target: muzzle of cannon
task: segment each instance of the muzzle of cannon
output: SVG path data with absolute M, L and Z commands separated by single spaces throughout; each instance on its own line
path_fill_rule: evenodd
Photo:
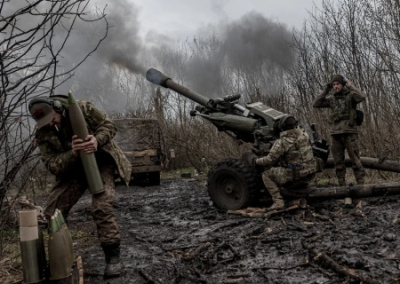
M 209 109 L 215 110 L 217 106 L 224 102 L 231 102 L 239 99 L 240 95 L 227 96 L 221 99 L 212 99 L 205 97 L 200 94 L 185 87 L 175 82 L 170 78 L 154 68 L 150 68 L 146 73 L 146 79 L 152 83 L 172 90 L 201 105 Z M 244 107 L 233 102 L 232 107 L 242 113 L 248 114 L 248 110 Z
M 146 79 L 152 83 L 163 87 L 168 88 L 188 98 L 205 107 L 212 107 L 210 99 L 203 96 L 175 82 L 170 78 L 165 75 L 161 72 L 151 67 L 146 74 Z

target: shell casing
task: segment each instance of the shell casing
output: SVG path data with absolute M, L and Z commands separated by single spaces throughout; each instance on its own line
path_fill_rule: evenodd
M 60 231 L 49 233 L 48 251 L 49 257 L 50 279 L 55 280 L 63 279 L 71 276 L 72 270 L 72 264 L 73 262 L 71 254 L 71 247 L 72 241 L 68 240 L 68 236 L 66 234 L 64 229 L 58 230 Z
M 20 243 L 21 255 L 23 271 L 23 283 L 39 283 L 44 280 L 45 270 L 45 258 L 43 242 L 39 238 L 41 234 L 39 232 L 37 220 L 37 213 L 36 209 L 32 210 L 19 211 L 20 223 Z
M 104 192 L 104 185 L 100 175 L 95 155 L 93 152 L 88 154 L 80 151 L 80 156 L 88 183 L 89 189 L 92 194 L 96 194 Z M 88 132 L 86 123 L 82 112 L 71 91 L 69 91 L 68 94 L 69 110 L 69 114 L 70 120 L 74 134 L 80 139 L 85 139 L 89 133 Z
M 72 238 L 70 232 L 62 214 L 60 210 L 56 208 L 55 212 L 51 218 L 49 228 L 51 229 L 49 232 L 49 262 L 53 264 L 52 256 L 57 257 L 57 253 L 62 258 L 67 258 L 71 267 L 74 262 L 74 256 Z M 64 269 L 58 267 L 59 264 L 56 263 L 52 266 L 55 266 L 56 276 L 53 277 L 58 277 L 57 275 L 66 275 L 60 272 Z M 52 250 L 54 245 L 56 250 L 57 245 L 62 246 L 62 249 L 58 252 L 53 253 L 50 249 L 51 246 Z M 53 278 L 52 271 L 50 271 L 52 276 L 52 280 Z M 64 277 L 59 276 L 63 279 Z

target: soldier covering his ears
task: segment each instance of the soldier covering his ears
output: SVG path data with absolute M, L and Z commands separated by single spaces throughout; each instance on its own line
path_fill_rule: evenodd
M 313 108 L 330 108 L 332 111 L 329 119 L 332 126 L 331 133 L 331 149 L 334 161 L 338 182 L 340 186 L 346 185 L 345 178 L 346 171 L 345 162 L 345 149 L 347 151 L 352 163 L 352 167 L 356 180 L 357 184 L 365 184 L 365 171 L 360 161 L 358 141 L 358 132 L 356 120 L 356 106 L 364 100 L 367 96 L 362 91 L 354 87 L 352 83 L 340 75 L 335 75 L 319 96 L 315 100 L 313 104 Z M 330 95 L 332 88 L 334 92 Z

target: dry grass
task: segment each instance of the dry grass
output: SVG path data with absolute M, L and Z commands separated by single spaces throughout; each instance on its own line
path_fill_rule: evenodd
M 19 240 L 19 236 L 18 231 L 14 229 L 4 230 L 0 231 L 1 248 L 0 267 L 0 283 L 13 283 L 23 278 L 22 273 L 21 258 Z

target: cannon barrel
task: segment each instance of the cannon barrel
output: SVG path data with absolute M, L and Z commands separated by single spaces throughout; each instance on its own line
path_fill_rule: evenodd
M 204 106 L 208 108 L 212 107 L 212 105 L 209 98 L 207 98 L 175 82 L 170 78 L 166 76 L 161 72 L 151 67 L 146 73 L 146 79 L 150 82 L 154 84 L 159 85 L 163 87 L 168 88 L 198 103 L 199 104 Z
M 215 109 L 215 105 L 223 101 L 240 99 L 240 95 L 228 96 L 222 99 L 212 99 L 205 97 L 200 94 L 185 87 L 175 82 L 169 77 L 165 75 L 161 72 L 151 67 L 146 73 L 146 79 L 152 83 L 172 90 L 207 108 Z M 233 104 L 233 108 L 241 112 L 246 116 L 248 114 L 248 110 L 244 107 L 238 104 Z

